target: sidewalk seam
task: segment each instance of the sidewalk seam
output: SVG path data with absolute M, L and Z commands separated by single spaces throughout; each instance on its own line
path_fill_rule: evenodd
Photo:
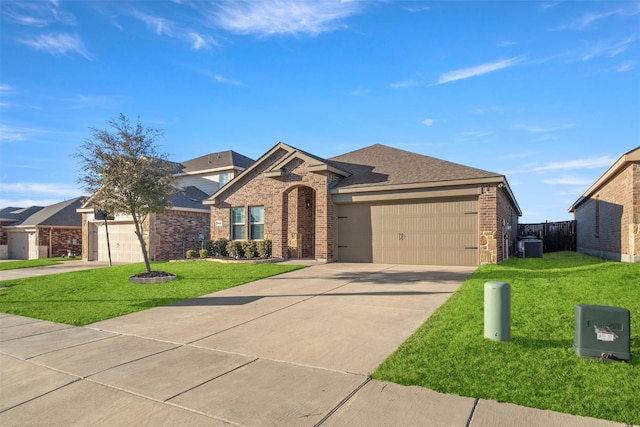
M 317 423 L 313 427 L 319 427 L 325 422 L 343 406 L 348 401 L 366 385 L 372 380 L 370 377 L 357 387 L 342 400 Z
M 477 406 L 479 402 L 479 400 L 477 397 L 475 400 L 474 398 L 474 403 L 470 413 L 466 424 L 465 427 L 470 427 L 475 411 Z

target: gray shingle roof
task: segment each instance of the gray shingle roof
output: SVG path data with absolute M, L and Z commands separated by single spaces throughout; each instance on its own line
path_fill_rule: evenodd
M 178 189 L 170 199 L 172 207 L 179 208 L 202 209 L 208 209 L 203 205 L 202 201 L 207 199 L 209 195 L 194 186 L 189 186 L 182 189 Z
M 80 227 L 82 224 L 82 219 L 81 214 L 75 211 L 81 207 L 84 197 L 78 197 L 69 200 L 45 207 L 27 218 L 18 225 L 37 226 L 65 226 Z
M 243 169 L 252 164 L 254 160 L 236 152 L 231 150 L 227 150 L 219 153 L 212 153 L 189 160 L 181 162 L 181 169 L 178 173 L 186 173 L 221 168 L 225 168 L 238 167 Z
M 334 166 L 352 173 L 352 175 L 339 181 L 334 188 L 347 188 L 364 187 L 373 185 L 378 186 L 403 184 L 428 183 L 498 177 L 502 175 L 423 155 L 402 150 L 379 144 L 371 146 L 328 159 Z
M 33 206 L 26 208 L 12 207 L 8 207 L 0 210 L 0 221 L 8 225 L 16 225 L 20 223 L 35 213 L 44 208 L 45 207 L 39 206 Z

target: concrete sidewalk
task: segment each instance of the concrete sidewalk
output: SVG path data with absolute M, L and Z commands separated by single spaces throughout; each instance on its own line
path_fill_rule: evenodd
M 360 264 L 329 264 L 318 265 L 168 306 L 155 308 L 79 328 L 0 313 L 0 425 L 97 425 L 316 426 L 514 426 L 623 426 L 623 424 L 444 394 L 419 387 L 407 387 L 369 379 L 369 374 L 455 291 L 473 269 Z
M 107 267 L 109 266 L 108 262 L 98 261 L 93 261 L 89 262 L 78 260 L 74 260 L 72 261 L 63 261 L 59 264 L 47 266 L 34 267 L 18 269 L 0 271 L 0 281 L 19 279 L 23 278 L 55 274 L 76 271 Z

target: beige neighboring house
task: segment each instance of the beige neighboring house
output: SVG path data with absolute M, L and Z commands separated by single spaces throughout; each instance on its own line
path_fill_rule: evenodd
M 640 263 L 640 146 L 623 155 L 569 208 L 569 212 L 573 212 L 576 222 L 577 244 L 577 251 L 602 258 L 625 262 Z
M 211 205 L 211 239 L 253 240 L 272 239 L 272 256 L 280 258 L 312 258 L 323 261 L 475 266 L 484 263 L 499 263 L 513 254 L 520 209 L 504 175 L 458 164 L 378 144 L 328 159 L 322 158 L 283 143 L 278 143 L 224 187 L 215 192 L 204 204 Z
M 82 203 L 82 197 L 72 199 L 45 207 L 15 208 L 6 208 L 0 211 L 0 259 L 12 259 L 19 260 L 34 259 L 72 255 L 79 255 L 82 247 L 82 217 L 76 212 Z
M 251 164 L 253 160 L 234 151 L 217 152 L 176 164 L 174 176 L 177 190 L 171 201 L 171 207 L 162 214 L 150 214 L 144 225 L 144 235 L 150 260 L 158 260 L 181 259 L 185 257 L 185 252 L 190 249 L 200 249 L 203 241 L 209 238 L 210 230 L 210 209 L 202 203 L 206 199 Z M 82 256 L 84 260 L 92 261 L 96 260 L 105 261 L 109 259 L 109 246 L 112 262 L 143 262 L 142 254 L 131 216 L 119 215 L 106 221 L 97 218 L 92 207 L 88 204 L 81 209 L 83 238 Z M 109 239 L 107 243 L 107 230 Z

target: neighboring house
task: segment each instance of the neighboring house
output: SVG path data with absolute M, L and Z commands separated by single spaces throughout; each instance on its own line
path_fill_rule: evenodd
M 576 221 L 577 243 L 577 251 L 603 258 L 619 261 L 636 263 L 640 262 L 640 146 L 622 156 L 569 208 L 569 212 L 573 212 Z
M 176 163 L 174 175 L 177 191 L 171 200 L 171 207 L 162 214 L 150 214 L 144 225 L 144 235 L 150 260 L 182 259 L 187 249 L 199 249 L 210 234 L 210 209 L 201 203 L 254 161 L 233 151 L 225 151 L 218 153 L 213 153 L 180 163 Z M 91 261 L 96 260 L 105 261 L 109 260 L 109 248 L 112 262 L 143 262 L 143 257 L 139 242 L 134 230 L 133 218 L 126 215 L 118 215 L 107 221 L 97 219 L 89 202 L 81 211 L 83 215 L 83 259 Z
M 0 210 L 0 259 L 9 259 L 9 235 L 6 227 L 19 224 L 34 213 L 44 208 L 41 206 L 33 206 L 28 208 L 11 207 L 4 208 Z
M 33 207 L 25 209 L 6 208 L 1 211 L 2 221 L 2 230 L 0 234 L 0 244 L 6 245 L 6 250 L 2 250 L 2 258 L 15 259 L 34 259 L 69 255 L 79 255 L 82 247 L 82 217 L 76 211 L 81 206 L 82 197 L 73 199 L 45 207 Z
M 278 143 L 228 184 L 212 195 L 204 204 L 211 205 L 211 239 L 272 239 L 274 257 L 312 258 L 327 261 L 473 266 L 483 263 L 499 263 L 513 254 L 520 210 L 505 176 L 378 144 L 336 157 L 324 159 L 282 143 Z

